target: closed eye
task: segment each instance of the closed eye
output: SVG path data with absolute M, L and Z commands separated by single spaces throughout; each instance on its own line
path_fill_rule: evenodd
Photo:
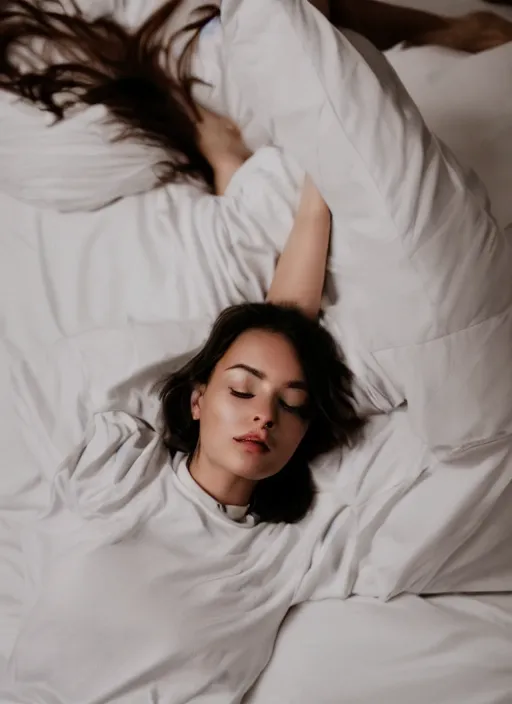
M 281 398 L 279 401 L 280 407 L 287 412 L 297 415 L 302 418 L 307 418 L 309 413 L 309 409 L 308 404 L 304 404 L 296 406 L 288 404 Z M 249 399 L 254 398 L 255 394 L 248 392 L 243 392 L 239 391 L 229 386 L 229 390 L 232 395 L 238 398 L 245 399 Z
M 254 397 L 254 394 L 246 392 L 241 392 L 234 389 L 230 387 L 230 393 L 234 396 L 238 398 L 249 399 Z
M 297 406 L 287 404 L 284 400 L 280 400 L 280 404 L 283 409 L 288 412 L 299 416 L 305 419 L 308 415 L 308 405 L 304 404 Z

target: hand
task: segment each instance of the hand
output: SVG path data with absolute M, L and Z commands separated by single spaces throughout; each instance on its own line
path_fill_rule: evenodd
M 238 126 L 228 118 L 219 115 L 211 111 L 200 108 L 201 121 L 197 123 L 197 128 L 199 140 L 199 148 L 212 167 L 215 171 L 238 168 L 251 156 L 251 152 L 245 144 Z

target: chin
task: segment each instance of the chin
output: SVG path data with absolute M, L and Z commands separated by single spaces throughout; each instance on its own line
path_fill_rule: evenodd
M 268 452 L 262 453 L 251 451 L 242 446 L 236 445 L 231 451 L 223 453 L 225 460 L 225 468 L 233 474 L 241 478 L 253 481 L 259 481 L 265 479 L 278 473 L 284 465 L 276 455 L 275 449 Z
M 269 461 L 269 458 L 260 457 L 250 460 L 244 459 L 244 460 L 232 463 L 230 471 L 237 476 L 246 479 L 253 481 L 260 481 L 276 474 L 280 471 L 280 468 L 276 468 L 273 462 Z

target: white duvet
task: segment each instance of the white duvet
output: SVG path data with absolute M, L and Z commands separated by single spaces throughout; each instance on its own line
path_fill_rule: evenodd
M 334 213 L 333 252 L 330 269 L 328 324 L 345 346 L 362 390 L 374 408 L 387 411 L 407 403 L 377 434 L 377 452 L 371 442 L 344 461 L 340 475 L 335 461 L 319 475 L 358 517 L 349 536 L 337 587 L 340 598 L 353 594 L 385 599 L 400 593 L 500 592 L 512 590 L 510 551 L 512 377 L 510 373 L 512 280 L 510 242 L 490 216 L 484 191 L 425 128 L 418 113 L 380 55 L 359 40 L 343 37 L 302 0 L 223 0 L 224 78 L 209 97 L 241 122 L 254 146 L 271 138 L 287 155 L 269 147 L 258 152 L 238 174 L 225 198 L 216 200 L 190 187 L 170 188 L 130 198 L 91 214 L 45 212 L 2 195 L 2 341 L 4 357 L 16 362 L 14 400 L 31 397 L 34 416 L 21 415 L 25 442 L 12 452 L 14 426 L 8 399 L 4 398 L 6 423 L 2 443 L 21 470 L 1 483 L 6 496 L 19 498 L 25 512 L 33 514 L 46 500 L 33 471 L 52 472 L 42 437 L 33 431 L 41 420 L 52 442 L 77 442 L 90 406 L 69 399 L 76 375 L 67 376 L 60 348 L 79 350 L 82 368 L 95 370 L 90 388 L 101 397 L 115 384 L 127 381 L 143 367 L 192 349 L 218 311 L 228 303 L 262 298 L 292 221 L 302 169 L 311 171 Z M 128 322 L 137 332 L 137 351 L 124 358 L 112 340 Z M 4 654 L 8 655 L 24 605 L 11 597 Z M 24 578 L 14 558 L 18 575 L 8 574 L 9 594 L 21 593 Z M 501 223 L 510 222 L 506 197 L 499 205 Z M 109 333 L 88 330 L 110 327 Z

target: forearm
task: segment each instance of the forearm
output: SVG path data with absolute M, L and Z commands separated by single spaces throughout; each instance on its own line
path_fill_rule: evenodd
M 313 318 L 317 317 L 320 310 L 325 280 L 325 273 L 329 248 L 331 221 L 329 209 L 319 195 L 308 196 L 303 194 L 300 206 L 285 248 L 278 262 L 275 273 L 267 298 L 268 302 L 295 304 L 307 315 Z

